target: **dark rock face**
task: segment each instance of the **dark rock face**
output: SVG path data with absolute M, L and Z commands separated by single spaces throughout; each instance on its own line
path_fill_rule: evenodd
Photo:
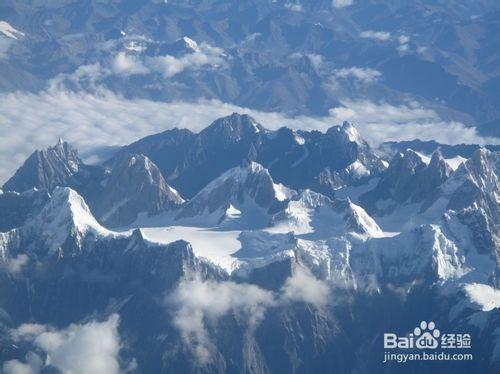
M 414 202 L 418 202 L 431 197 L 435 190 L 444 182 L 448 179 L 452 171 L 451 167 L 446 162 L 440 152 L 436 151 L 432 156 L 429 165 L 423 170 L 421 175 L 416 182 L 416 188 L 411 200 Z
M 330 128 L 326 133 L 299 131 L 282 128 L 276 131 L 268 131 L 249 116 L 234 113 L 230 116 L 218 119 L 198 134 L 194 134 L 188 130 L 169 130 L 163 133 L 147 137 L 125 147 L 102 166 L 85 165 L 77 158 L 76 153 L 67 143 L 61 143 L 44 151 L 36 151 L 5 185 L 5 189 L 21 190 L 36 187 L 42 187 L 50 190 L 57 186 L 68 186 L 76 190 L 85 197 L 98 219 L 110 226 L 126 225 L 132 223 L 140 212 L 154 214 L 175 208 L 182 203 L 182 198 L 176 195 L 174 188 L 184 197 L 191 198 L 210 182 L 228 170 L 255 161 L 266 167 L 274 180 L 296 189 L 310 188 L 333 197 L 335 189 L 351 184 L 363 183 L 370 177 L 382 173 L 385 167 L 352 125 L 348 123 Z M 136 155 L 138 161 L 129 165 L 131 155 Z
M 252 159 L 253 147 L 258 143 L 259 133 L 264 130 L 251 117 L 234 113 L 230 116 L 216 120 L 197 135 L 194 142 L 187 152 L 186 157 L 176 169 L 178 176 L 174 179 L 170 176 L 166 177 L 169 181 L 187 196 L 191 197 L 212 180 L 227 170 L 240 165 L 246 160 Z M 169 154 L 170 150 L 165 148 L 164 153 Z
M 433 200 L 437 190 L 447 179 L 452 171 L 443 158 L 440 152 L 436 151 L 433 155 L 428 165 L 422 160 L 421 156 L 411 149 L 407 149 L 404 153 L 397 153 L 391 161 L 386 172 L 375 188 L 361 196 L 360 201 L 372 212 L 378 210 L 375 206 L 377 201 L 390 200 L 398 204 L 409 203 L 419 203 L 426 199 Z
M 497 268 L 500 268 L 500 202 L 498 198 L 500 191 L 500 185 L 497 177 L 500 172 L 500 161 L 498 152 L 491 152 L 482 148 L 476 151 L 450 178 L 450 183 L 454 183 L 458 186 L 451 196 L 447 208 L 455 212 L 461 221 L 466 225 L 471 228 L 474 241 L 477 245 L 479 251 L 490 255 L 496 259 Z
M 285 128 L 274 131 L 267 130 L 247 115 L 233 114 L 217 120 L 198 134 L 187 133 L 174 130 L 143 139 L 124 148 L 128 152 L 141 152 L 157 164 L 168 182 L 184 196 L 191 198 L 212 180 L 227 170 L 250 161 L 256 161 L 269 170 L 274 180 L 296 189 L 305 188 L 312 188 L 333 194 L 332 188 L 349 183 L 356 179 L 347 168 L 357 160 L 368 170 L 368 175 L 380 173 L 384 168 L 379 159 L 351 124 L 345 123 L 341 126 L 334 126 L 324 134 L 317 131 L 296 131 Z M 338 184 L 327 173 L 338 175 Z M 180 136 L 182 144 L 181 151 L 177 140 Z
M 20 169 L 3 185 L 3 190 L 8 191 L 12 191 L 23 192 L 32 188 L 51 190 L 57 186 L 66 185 L 68 181 L 79 169 L 82 163 L 78 156 L 77 151 L 67 143 L 60 140 L 56 145 L 45 150 L 41 151 L 36 151 L 28 158 Z
M 22 226 L 31 215 L 37 213 L 43 206 L 49 198 L 49 194 L 44 190 L 30 190 L 21 194 L 14 192 L 5 192 L 0 195 L 0 232 L 5 232 L 17 227 Z
M 164 132 L 146 137 L 124 147 L 106 164 L 109 165 L 113 162 L 115 158 L 121 158 L 127 154 L 141 154 L 145 155 L 153 161 L 160 169 L 165 177 L 171 179 L 175 179 L 179 173 L 179 167 L 185 158 L 188 151 L 195 141 L 196 135 L 189 130 L 185 129 L 172 129 Z
M 122 226 L 132 223 L 137 217 L 139 213 L 157 214 L 163 211 L 174 210 L 184 203 L 182 197 L 166 183 L 159 169 L 145 155 L 126 155 L 121 159 L 117 159 L 108 174 L 103 181 L 104 186 L 100 194 L 90 201 L 96 215 L 102 222 L 111 227 Z
M 34 152 L 17 172 L 4 186 L 4 190 L 22 191 L 33 188 L 40 188 L 51 191 L 58 186 L 69 186 L 83 195 L 90 205 L 92 210 L 101 222 L 112 227 L 128 225 L 136 219 L 139 213 L 153 214 L 178 208 L 184 201 L 178 193 L 166 183 L 158 167 L 148 157 L 141 155 L 132 155 L 125 152 L 114 158 L 112 165 L 107 167 L 90 165 L 86 165 L 78 158 L 77 153 L 68 143 L 60 142 L 55 146 L 46 150 Z M 7 200 L 22 199 L 13 197 L 16 193 L 5 193 L 1 199 L 8 205 Z

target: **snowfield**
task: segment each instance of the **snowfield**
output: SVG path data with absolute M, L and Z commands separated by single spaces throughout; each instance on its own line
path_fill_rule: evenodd
M 220 231 L 216 229 L 179 226 L 172 226 L 168 227 L 155 227 L 141 228 L 144 238 L 150 241 L 163 244 L 167 244 L 179 240 L 185 240 L 191 244 L 196 256 L 203 258 L 215 264 L 230 273 L 237 267 L 238 259 L 231 256 L 241 248 L 241 244 L 238 240 L 241 231 Z

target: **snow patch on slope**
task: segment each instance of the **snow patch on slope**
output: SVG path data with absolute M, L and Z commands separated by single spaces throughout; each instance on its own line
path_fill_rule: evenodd
M 242 231 L 231 231 L 213 230 L 206 228 L 179 226 L 173 226 L 169 227 L 162 227 L 140 228 L 144 238 L 149 241 L 162 244 L 167 244 L 179 240 L 184 240 L 190 243 L 196 256 L 205 259 L 230 273 L 238 266 L 238 260 L 232 255 L 240 249 L 241 245 L 237 238 Z
M 446 159 L 445 160 L 447 163 L 452 169 L 452 170 L 456 170 L 459 166 L 467 160 L 467 159 L 458 155 L 452 158 Z
M 284 210 L 273 217 L 273 227 L 267 229 L 268 232 L 281 233 L 293 231 L 296 235 L 306 235 L 310 239 L 316 239 L 342 235 L 348 232 L 356 232 L 370 236 L 383 236 L 382 232 L 374 220 L 360 207 L 354 204 L 349 200 L 344 201 L 338 200 L 333 201 L 325 196 L 310 190 L 305 190 L 296 198 L 292 199 Z
M 5 21 L 0 21 L 0 33 L 1 33 L 10 38 L 15 39 L 17 40 L 19 37 L 23 37 L 24 33 L 18 30 L 13 27 L 8 23 Z

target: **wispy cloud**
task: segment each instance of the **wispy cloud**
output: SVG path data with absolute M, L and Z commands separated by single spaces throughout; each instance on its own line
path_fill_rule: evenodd
M 112 71 L 117 74 L 126 76 L 131 75 L 144 74 L 148 74 L 150 71 L 142 62 L 138 56 L 129 54 L 125 52 L 119 52 L 115 57 L 112 63 Z
M 198 44 L 187 37 L 183 39 L 189 44 L 188 51 L 180 56 L 175 56 L 167 54 L 150 57 L 136 52 L 141 51 L 137 44 L 128 45 L 128 51 L 119 51 L 111 60 L 104 60 L 98 63 L 80 66 L 74 73 L 61 73 L 50 81 L 51 87 L 65 88 L 69 82 L 71 87 L 91 88 L 96 89 L 98 85 L 103 79 L 112 75 L 124 77 L 138 75 L 159 74 L 166 78 L 170 78 L 185 71 L 197 71 L 203 68 L 217 68 L 223 65 L 225 56 L 223 49 L 204 43 Z M 0 53 L 2 52 L 1 43 L 0 45 Z
M 376 145 L 388 140 L 408 140 L 412 139 L 433 140 L 445 144 L 499 144 L 498 139 L 490 138 L 484 138 L 478 135 L 475 128 L 466 126 L 462 123 L 442 120 L 434 110 L 424 107 L 416 102 L 409 102 L 399 105 L 395 105 L 384 102 L 377 103 L 367 100 L 342 100 L 342 106 L 330 109 L 330 118 L 336 123 L 346 120 L 355 123 L 363 136 L 372 144 Z
M 338 78 L 352 78 L 358 81 L 367 83 L 371 83 L 379 79 L 382 74 L 377 70 L 369 68 L 349 67 L 351 68 L 343 68 L 334 70 L 334 76 Z
M 388 32 L 382 31 L 378 31 L 368 30 L 360 33 L 360 36 L 363 38 L 385 41 L 389 40 L 391 38 L 391 34 Z
M 219 282 L 209 280 L 204 282 L 198 279 L 184 280 L 166 299 L 167 304 L 172 310 L 175 325 L 178 329 L 184 342 L 192 351 L 199 363 L 203 365 L 210 362 L 216 349 L 215 345 L 210 339 L 206 324 L 212 324 L 225 315 L 232 314 L 246 325 L 249 331 L 253 331 L 263 320 L 267 309 L 284 305 L 291 302 L 304 302 L 320 308 L 328 304 L 329 288 L 325 282 L 314 277 L 308 269 L 297 267 L 293 275 L 288 278 L 282 289 L 278 292 L 272 292 L 251 284 L 237 283 L 231 281 Z
M 169 55 L 155 57 L 146 59 L 146 64 L 153 70 L 168 78 L 180 73 L 185 70 L 197 70 L 205 66 L 219 67 L 224 62 L 223 57 L 224 53 L 222 49 L 217 47 L 213 47 L 205 43 L 201 43 L 197 49 L 193 53 L 188 53 L 180 57 L 176 57 Z
M 410 49 L 409 43 L 410 41 L 410 37 L 406 35 L 401 35 L 398 37 L 398 41 L 399 45 L 397 48 L 398 51 L 403 54 L 404 53 L 408 52 Z
M 20 341 L 31 344 L 38 350 L 42 351 L 50 357 L 50 364 L 63 372 L 107 374 L 120 373 L 118 354 L 120 347 L 120 339 L 117 329 L 119 321 L 118 315 L 113 315 L 105 322 L 91 322 L 84 324 L 73 324 L 65 329 L 59 330 L 47 325 L 31 324 L 24 324 L 10 332 L 15 341 Z M 30 373 L 38 373 L 44 366 L 39 356 L 30 351 L 24 363 L 18 360 L 7 361 L 3 365 L 3 371 L 9 374 Z
M 303 302 L 314 305 L 318 307 L 324 307 L 328 301 L 329 289 L 326 283 L 318 279 L 306 268 L 298 267 L 293 276 L 288 278 L 282 290 L 281 301 Z
M 344 120 L 354 121 L 363 137 L 375 145 L 387 140 L 432 139 L 446 144 L 469 143 L 496 143 L 496 140 L 483 138 L 477 135 L 474 128 L 467 128 L 461 123 L 443 121 L 435 112 L 416 103 L 395 105 L 384 102 L 375 102 L 364 100 L 343 100 L 341 106 L 331 109 L 329 116 L 321 117 L 295 116 L 291 117 L 275 112 L 263 112 L 213 100 L 200 100 L 193 102 L 172 102 L 166 103 L 140 99 L 129 100 L 108 91 L 92 94 L 81 92 L 69 92 L 53 89 L 36 94 L 23 92 L 0 94 L 0 121 L 3 135 L 0 139 L 0 181 L 4 182 L 34 150 L 53 145 L 60 137 L 74 144 L 87 161 L 97 161 L 94 152 L 98 149 L 127 144 L 141 137 L 176 127 L 199 131 L 216 119 L 234 112 L 246 113 L 253 116 L 266 127 L 273 129 L 286 126 L 297 129 L 316 129 L 322 131 Z
M 311 62 L 311 63 L 316 70 L 319 70 L 322 66 L 324 62 L 323 56 L 322 56 L 318 54 L 308 54 L 307 56 Z
M 167 302 L 172 305 L 175 310 L 174 315 L 174 324 L 178 328 L 185 343 L 192 349 L 195 356 L 202 365 L 210 362 L 215 349 L 206 329 L 206 322 L 213 322 L 225 315 L 230 313 L 239 315 L 247 322 L 250 329 L 255 328 L 264 317 L 266 309 L 275 304 L 274 296 L 271 292 L 249 284 L 238 284 L 230 281 L 222 282 L 208 281 L 204 282 L 195 279 L 181 282 L 173 294 L 168 297 Z
M 353 5 L 354 1 L 352 0 L 332 0 L 332 5 L 333 7 L 338 9 L 347 7 Z
M 5 262 L 1 265 L 0 264 L 0 268 L 2 268 L 9 273 L 13 275 L 17 275 L 22 272 L 23 268 L 27 265 L 29 261 L 29 257 L 25 254 L 20 254 L 14 257 L 8 258 L 7 258 Z
M 301 4 L 299 3 L 285 3 L 284 7 L 285 6 L 288 9 L 292 11 L 298 12 L 302 12 L 303 10 L 303 8 Z
M 398 42 L 401 44 L 405 44 L 409 42 L 410 41 L 410 37 L 406 35 L 402 35 L 398 37 Z

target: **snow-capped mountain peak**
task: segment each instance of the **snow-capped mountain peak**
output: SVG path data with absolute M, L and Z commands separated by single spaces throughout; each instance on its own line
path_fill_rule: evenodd
M 349 141 L 351 142 L 360 143 L 362 142 L 362 138 L 355 126 L 351 123 L 346 121 L 344 121 L 341 128 L 343 132 L 346 136 Z
M 22 231 L 26 232 L 30 235 L 38 235 L 42 240 L 46 249 L 51 253 L 61 248 L 68 238 L 72 237 L 78 243 L 89 234 L 95 237 L 111 235 L 111 233 L 97 222 L 83 198 L 75 191 L 67 187 L 56 187 L 52 193 L 50 199 L 40 212 L 23 226 Z
M 199 216 L 212 216 L 218 223 L 238 211 L 238 217 L 252 221 L 247 223 L 260 225 L 267 223 L 265 216 L 274 212 L 289 198 L 296 193 L 280 184 L 275 184 L 267 169 L 252 160 L 245 165 L 230 169 L 211 182 L 181 209 L 176 219 L 184 219 Z
M 470 180 L 480 188 L 492 194 L 497 193 L 500 187 L 499 179 L 500 169 L 500 157 L 498 156 L 498 152 L 492 152 L 484 148 L 476 150 L 470 159 L 465 162 L 459 167 L 461 172 L 466 171 Z
M 227 136 L 231 138 L 235 138 L 238 140 L 242 137 L 258 133 L 266 130 L 251 117 L 250 115 L 244 114 L 233 113 L 229 116 L 223 117 L 216 120 L 199 134 L 214 135 L 219 135 Z
M 365 212 L 363 208 L 353 203 L 348 198 L 347 200 L 331 199 L 319 193 L 309 190 L 305 190 L 298 195 L 292 198 L 284 209 L 273 216 L 272 221 L 273 227 L 268 230 L 276 233 L 292 231 L 298 235 L 305 235 L 309 238 L 322 239 L 343 235 L 348 232 L 351 232 L 368 236 L 379 236 L 383 235 L 382 231 L 375 221 Z
M 189 48 L 195 52 L 201 51 L 200 50 L 200 49 L 197 43 L 197 42 L 190 38 L 184 35 L 183 40 L 188 48 Z

